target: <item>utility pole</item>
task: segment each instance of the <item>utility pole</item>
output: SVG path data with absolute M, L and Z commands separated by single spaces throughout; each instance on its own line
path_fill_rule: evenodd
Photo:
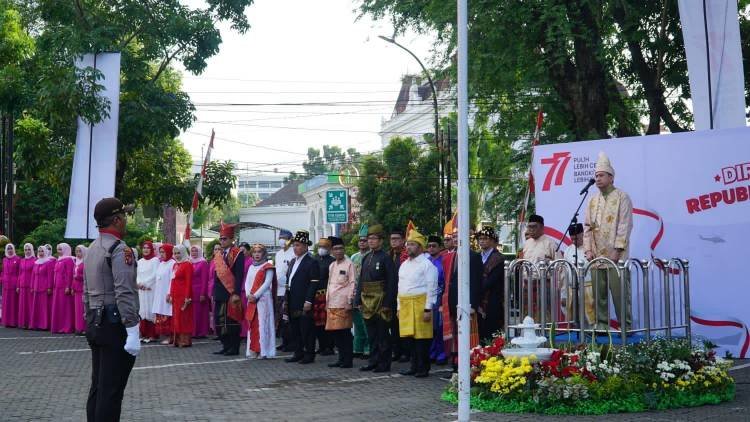
M 468 150 L 468 9 L 467 0 L 457 0 L 457 63 L 458 131 L 458 232 L 459 236 L 458 247 L 458 303 L 457 312 L 458 334 L 458 422 L 466 422 L 470 421 L 470 380 L 469 341 L 470 332 L 469 267 L 469 216 L 470 208 L 469 193 Z

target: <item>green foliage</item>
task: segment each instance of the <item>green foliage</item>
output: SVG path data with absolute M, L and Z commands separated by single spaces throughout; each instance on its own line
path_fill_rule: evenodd
M 371 224 L 382 223 L 387 231 L 398 228 L 404 230 L 410 218 L 422 233 L 427 234 L 437 232 L 441 228 L 438 216 L 438 210 L 434 199 L 437 195 L 438 181 L 434 176 L 438 157 L 434 149 L 421 149 L 412 138 L 393 138 L 380 156 L 368 156 L 363 159 L 361 166 L 361 176 L 358 183 L 358 199 L 362 208 L 362 221 Z
M 469 95 L 476 110 L 475 127 L 470 134 L 470 167 L 474 178 L 470 187 L 472 207 L 485 215 L 510 220 L 518 216 L 528 181 L 527 173 L 537 110 L 542 109 L 545 116 L 541 134 L 541 144 L 658 133 L 664 125 L 671 133 L 691 129 L 692 116 L 686 105 L 690 90 L 677 2 L 669 1 L 607 0 L 602 1 L 582 0 L 478 0 L 469 2 Z M 361 14 L 394 22 L 397 35 L 412 30 L 438 34 L 432 61 L 434 74 L 455 79 L 456 30 L 456 3 L 442 0 L 405 1 L 393 0 L 363 0 L 359 7 Z M 739 13 L 744 57 L 750 56 L 750 15 Z M 750 100 L 750 78 L 746 78 L 747 94 Z M 743 11 L 749 1 L 743 0 L 738 7 Z M 454 134 L 455 126 L 452 122 L 447 129 Z
M 90 0 L 25 2 L 13 0 L 0 0 L 0 107 L 0 111 L 11 111 L 16 117 L 16 139 L 14 155 L 20 192 L 17 204 L 18 234 L 28 233 L 40 221 L 64 216 L 76 133 L 76 116 L 94 124 L 109 114 L 109 104 L 100 97 L 102 74 L 92 68 L 76 69 L 73 63 L 78 56 L 95 51 L 121 51 L 120 107 L 115 192 L 123 201 L 156 208 L 169 204 L 184 210 L 189 207 L 196 181 L 190 173 L 191 157 L 176 138 L 194 122 L 194 107 L 181 86 L 181 76 L 172 66 L 178 62 L 190 73 L 199 74 L 205 69 L 208 59 L 217 53 L 221 40 L 219 24 L 229 23 L 233 29 L 243 32 L 250 27 L 244 12 L 253 0 L 209 0 L 201 7 L 186 6 L 176 1 L 161 2 L 134 0 L 103 2 Z M 234 180 L 227 163 L 212 163 L 203 187 L 206 201 L 221 206 L 229 199 Z M 41 193 L 52 200 L 43 211 L 28 193 Z
M 12 238 L 14 240 L 20 239 L 31 233 L 42 221 L 51 219 L 53 220 L 58 219 L 65 215 L 67 210 L 65 202 L 67 192 L 63 193 L 60 189 L 51 186 L 47 186 L 43 183 L 28 183 L 22 182 L 17 185 L 16 201 L 15 206 L 16 212 L 14 216 L 15 222 L 15 232 Z M 61 239 L 64 232 L 64 227 L 57 239 Z
M 353 148 L 349 148 L 344 152 L 340 147 L 336 146 L 323 145 L 321 154 L 321 150 L 312 147 L 308 148 L 306 161 L 302 165 L 305 172 L 304 176 L 295 173 L 291 173 L 288 179 L 293 180 L 300 177 L 307 179 L 319 175 L 326 174 L 337 169 L 346 164 L 352 164 L 357 165 L 361 156 L 362 155 Z
M 50 244 L 55 248 L 56 244 L 63 242 L 70 244 L 73 249 L 79 244 L 88 244 L 88 240 L 78 239 L 68 239 L 64 238 L 66 222 L 65 218 L 59 218 L 52 220 L 46 220 L 41 223 L 22 240 L 21 244 L 30 243 L 36 247 L 45 244 Z
M 695 407 L 726 402 L 733 400 L 735 395 L 735 385 L 731 384 L 722 388 L 717 392 L 699 393 L 670 390 L 659 395 L 655 402 L 651 402 L 645 394 L 624 393 L 605 399 L 592 397 L 574 404 L 553 404 L 548 406 L 535 402 L 531 398 L 525 399 L 502 399 L 495 397 L 472 395 L 470 399 L 470 404 L 473 409 L 487 412 L 508 413 L 540 413 L 550 415 L 600 415 L 616 413 L 626 413 L 641 412 L 649 410 L 663 410 L 690 407 Z M 457 404 L 458 400 L 456 391 L 447 391 L 442 394 L 442 399 L 453 404 Z

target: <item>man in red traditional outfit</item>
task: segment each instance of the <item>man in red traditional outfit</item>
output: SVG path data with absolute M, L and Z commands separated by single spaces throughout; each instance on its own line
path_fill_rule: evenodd
M 214 254 L 213 261 L 215 265 L 216 274 L 213 293 L 215 302 L 214 314 L 215 318 L 215 326 L 222 344 L 222 349 L 213 354 L 231 356 L 239 354 L 240 336 L 240 323 L 243 318 L 243 314 L 240 294 L 242 287 L 244 271 L 244 255 L 239 247 L 234 245 L 235 231 L 235 225 L 221 223 L 220 238 L 221 251 Z

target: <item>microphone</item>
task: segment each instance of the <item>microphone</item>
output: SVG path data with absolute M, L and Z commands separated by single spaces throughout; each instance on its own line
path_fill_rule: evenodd
M 579 195 L 582 195 L 587 192 L 590 187 L 595 184 L 595 179 L 593 178 L 591 178 L 586 185 L 580 192 Z

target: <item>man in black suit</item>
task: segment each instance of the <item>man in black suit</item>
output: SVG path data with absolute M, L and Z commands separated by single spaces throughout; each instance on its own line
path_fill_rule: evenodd
M 476 236 L 481 249 L 482 269 L 482 284 L 479 325 L 480 340 L 490 340 L 494 333 L 503 328 L 504 284 L 504 259 L 497 249 L 498 243 L 498 236 L 493 227 L 487 226 L 479 231 Z
M 222 344 L 222 349 L 214 354 L 230 356 L 239 355 L 240 335 L 240 325 L 243 315 L 240 295 L 241 287 L 244 282 L 244 255 L 238 247 L 234 245 L 235 231 L 235 225 L 221 223 L 219 242 L 223 252 L 215 254 L 214 259 L 216 270 L 213 293 L 215 304 L 214 312 L 215 318 L 215 326 Z
M 458 251 L 457 250 L 449 255 L 452 262 L 450 276 L 446 276 L 446 280 L 448 299 L 449 313 L 452 330 L 452 338 L 453 338 L 451 351 L 452 359 L 453 372 L 457 372 L 457 350 L 458 332 L 457 311 L 459 283 L 458 276 Z M 479 253 L 470 250 L 469 257 L 470 311 L 472 319 L 476 319 L 477 312 L 480 305 L 480 298 L 482 282 L 482 259 Z M 453 239 L 458 239 L 458 233 L 454 230 L 453 235 Z M 478 333 L 472 331 L 471 335 L 478 336 Z
M 296 346 L 293 357 L 286 359 L 286 362 L 298 362 L 302 364 L 308 364 L 314 362 L 315 356 L 315 332 L 313 318 L 313 304 L 315 293 L 318 288 L 320 267 L 318 262 L 311 256 L 308 250 L 312 243 L 309 239 L 309 233 L 305 231 L 298 231 L 292 240 L 295 258 L 289 263 L 287 295 L 288 312 L 290 319 L 290 334 Z

